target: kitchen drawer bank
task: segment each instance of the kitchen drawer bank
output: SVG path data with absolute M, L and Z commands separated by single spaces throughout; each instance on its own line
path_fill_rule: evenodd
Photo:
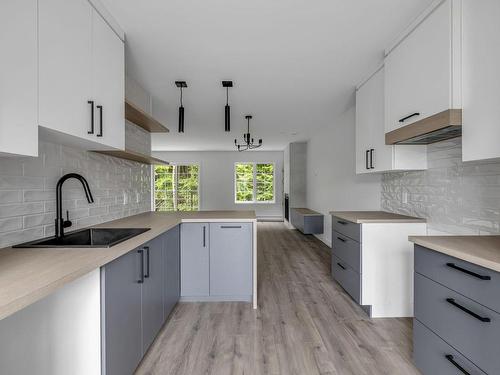
M 408 240 L 408 234 L 425 234 L 426 228 L 425 220 L 379 211 L 349 211 L 345 212 L 333 211 L 332 216 L 332 255 L 331 268 L 332 276 L 355 301 L 372 317 L 413 317 L 413 249 Z
M 457 254 L 460 258 L 447 255 L 447 249 L 436 245 L 433 249 L 432 238 L 414 237 L 410 239 L 415 242 L 415 307 L 414 330 L 414 360 L 416 365 L 424 374 L 459 373 L 462 369 L 471 374 L 500 374 L 500 347 L 497 342 L 500 335 L 500 318 L 498 298 L 500 290 L 500 272 L 464 260 L 469 252 L 475 256 L 488 254 L 491 261 L 491 256 L 500 256 L 500 246 L 492 253 L 484 252 L 480 242 L 491 238 L 493 249 L 499 238 L 485 237 L 479 239 L 475 247 L 470 244 L 474 237 L 463 238 L 467 252 Z M 422 240 L 430 247 L 421 246 Z M 451 240 L 460 240 L 459 236 Z M 445 240 L 441 238 L 437 242 Z

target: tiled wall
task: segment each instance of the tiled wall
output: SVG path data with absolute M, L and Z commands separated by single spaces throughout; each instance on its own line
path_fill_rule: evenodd
M 428 234 L 495 234 L 500 233 L 500 162 L 485 161 L 464 163 L 461 159 L 461 137 L 428 146 L 428 170 L 419 172 L 391 173 L 383 174 L 382 185 L 381 205 L 383 210 L 428 218 Z
M 94 204 L 88 204 L 80 183 L 74 179 L 66 181 L 63 190 L 63 209 L 68 211 L 74 226 L 66 230 L 71 230 L 147 211 L 151 209 L 151 177 L 150 166 L 75 149 L 65 146 L 50 143 L 40 142 L 39 158 L 12 158 L 0 157 L 0 248 L 10 245 L 54 234 L 55 206 L 55 190 L 56 182 L 63 174 L 73 172 L 82 174 L 89 183 L 95 202 Z

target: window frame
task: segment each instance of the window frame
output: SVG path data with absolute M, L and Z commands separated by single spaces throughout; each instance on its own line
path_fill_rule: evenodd
M 200 190 L 201 188 L 201 166 L 199 162 L 169 162 L 168 166 L 198 166 L 198 172 L 197 179 L 198 183 L 197 185 L 198 205 L 198 211 L 200 211 L 202 206 Z M 178 212 L 180 211 L 156 211 L 156 200 L 155 177 L 155 169 L 156 165 L 152 165 L 151 171 L 152 171 L 151 181 L 152 197 L 152 212 Z M 175 191 L 178 192 L 177 186 L 176 187 Z M 197 211 L 192 211 L 195 212 Z M 177 181 L 176 184 L 177 185 Z
M 235 162 L 233 170 L 233 195 L 235 204 L 276 204 L 276 163 L 263 161 L 255 162 L 250 161 L 248 162 Z M 257 164 L 269 164 L 273 166 L 273 201 L 257 201 L 257 183 L 256 179 L 257 171 Z M 237 188 L 236 169 L 237 165 L 241 165 L 242 164 L 253 165 L 253 201 L 237 201 Z

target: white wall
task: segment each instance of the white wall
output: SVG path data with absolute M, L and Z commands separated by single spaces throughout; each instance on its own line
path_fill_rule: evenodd
M 329 125 L 314 134 L 308 142 L 307 167 L 307 207 L 325 214 L 325 221 L 324 234 L 317 236 L 324 242 L 331 246 L 331 218 L 328 212 L 334 210 L 376 210 L 380 208 L 381 181 L 381 175 L 355 175 L 355 112 L 353 106 L 336 119 Z
M 262 151 L 233 152 L 215 151 L 206 151 L 204 152 L 153 152 L 154 156 L 175 163 L 198 163 L 200 166 L 200 196 L 201 210 L 255 210 L 256 214 L 259 218 L 270 217 L 283 217 L 282 195 L 283 191 L 283 151 L 270 152 Z M 234 204 L 234 164 L 237 162 L 275 162 L 275 204 Z

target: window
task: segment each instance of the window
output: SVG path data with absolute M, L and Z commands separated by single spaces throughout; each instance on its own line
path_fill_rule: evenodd
M 195 211 L 199 210 L 199 165 L 169 165 L 167 166 L 154 166 L 154 201 L 155 211 Z
M 274 203 L 274 163 L 235 163 L 235 203 Z

